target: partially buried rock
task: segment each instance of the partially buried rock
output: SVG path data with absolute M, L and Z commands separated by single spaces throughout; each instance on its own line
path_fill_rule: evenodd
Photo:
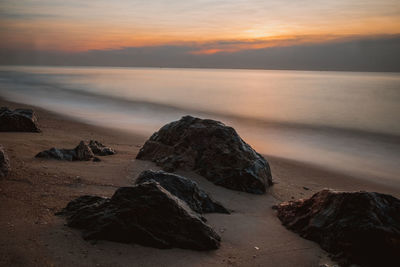
M 230 189 L 259 194 L 265 193 L 266 187 L 272 185 L 272 180 L 270 168 L 268 162 L 259 154 L 243 141 L 233 128 L 226 126 L 222 123 L 214 120 L 196 118 L 189 116 L 185 116 L 178 121 L 172 122 L 164 126 L 157 132 L 152 135 L 146 142 L 137 155 L 137 159 L 150 160 L 161 166 L 167 171 L 174 171 L 179 168 L 188 170 L 192 170 L 216 184 Z
M 230 213 L 223 205 L 215 201 L 204 191 L 198 187 L 197 183 L 193 181 L 182 176 L 162 171 L 155 171 L 147 170 L 142 172 L 136 180 L 136 184 L 140 184 L 146 182 L 153 181 L 157 182 L 165 189 L 175 196 L 182 200 L 194 211 L 200 213 L 210 213 L 214 212 L 219 213 Z
M 97 158 L 96 159 L 94 155 L 102 156 L 115 154 L 114 150 L 103 145 L 99 142 L 92 140 L 88 143 L 84 142 L 86 141 L 81 141 L 78 146 L 73 149 L 64 149 L 52 148 L 48 150 L 43 151 L 37 154 L 35 157 L 40 158 L 51 158 L 59 160 L 78 161 L 86 161 L 90 160 L 99 161 L 101 160 Z
M 76 155 L 76 153 L 74 149 L 62 149 L 54 148 L 55 147 L 52 148 L 38 153 L 35 157 L 40 158 L 54 159 L 61 160 L 66 160 L 70 161 L 77 160 Z
M 8 157 L 4 150 L 4 149 L 0 144 L 0 177 L 6 177 L 8 174 L 10 170 L 10 165 Z
M 157 183 L 153 181 L 140 184 L 133 187 L 120 187 L 111 198 L 105 198 L 93 196 L 82 196 L 70 202 L 59 214 L 66 216 L 68 226 L 83 230 L 84 239 L 106 240 L 127 243 L 132 243 L 159 248 L 170 248 L 174 247 L 199 250 L 207 250 L 218 249 L 220 242 L 220 238 L 214 230 L 202 221 L 201 217 L 195 213 L 183 202 L 171 194 Z
M 36 115 L 33 110 L 29 109 L 16 109 L 13 111 L 5 107 L 0 107 L 0 131 L 7 132 L 41 132 L 37 125 L 37 119 Z
M 287 228 L 299 234 L 303 237 L 319 243 L 321 247 L 332 254 L 334 259 L 344 266 L 355 264 L 363 266 L 393 266 L 399 263 L 400 247 L 400 200 L 392 196 L 373 192 L 336 192 L 328 190 L 324 190 L 315 194 L 309 199 L 282 203 L 277 206 L 278 217 Z

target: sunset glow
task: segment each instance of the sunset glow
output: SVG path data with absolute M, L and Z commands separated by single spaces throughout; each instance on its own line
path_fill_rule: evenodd
M 400 33 L 400 2 L 395 0 L 377 1 L 278 1 L 222 1 L 206 1 L 202 0 L 188 1 L 130 1 L 120 0 L 111 2 L 102 0 L 86 2 L 76 1 L 23 0 L 19 1 L 4 0 L 0 4 L 0 24 L 1 48 L 56 51 L 81 51 L 115 49 L 127 47 L 186 44 L 196 48 L 191 53 L 201 53 L 206 54 L 276 46 L 281 46 L 307 42 L 323 42 L 338 39 Z

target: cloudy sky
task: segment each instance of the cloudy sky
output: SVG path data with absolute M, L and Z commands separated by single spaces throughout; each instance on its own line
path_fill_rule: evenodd
M 265 51 L 269 48 L 311 45 L 322 45 L 347 42 L 367 39 L 392 38 L 400 35 L 400 0 L 394 0 L 269 0 L 101 0 L 91 1 L 63 0 L 0 0 L 0 52 L 14 59 L 17 53 L 35 53 L 45 55 L 49 53 L 67 53 L 74 55 L 96 51 L 126 51 L 132 48 L 149 51 L 153 48 L 160 48 L 170 47 L 181 48 L 181 55 L 195 55 L 197 59 L 202 55 L 235 54 L 250 50 Z

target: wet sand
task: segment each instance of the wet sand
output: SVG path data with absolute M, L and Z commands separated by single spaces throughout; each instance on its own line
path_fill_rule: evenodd
M 203 252 L 179 249 L 169 249 L 163 250 L 131 244 L 121 244 L 107 241 L 89 242 L 82 240 L 79 231 L 66 227 L 64 219 L 53 215 L 71 200 L 81 195 L 92 194 L 103 196 L 111 196 L 118 187 L 131 185 L 138 174 L 145 169 L 159 169 L 150 162 L 135 160 L 135 156 L 147 137 L 135 134 L 84 124 L 36 107 L 31 107 L 38 113 L 41 133 L 0 133 L 0 142 L 4 147 L 9 156 L 12 168 L 10 175 L 0 180 L 0 266 L 7 266 L 308 266 L 318 266 L 322 263 L 330 263 L 327 254 L 315 243 L 304 239 L 285 229 L 277 218 L 271 206 L 282 201 L 307 197 L 324 188 L 330 188 L 338 190 L 365 190 L 386 193 L 399 197 L 400 193 L 398 188 L 383 185 L 358 177 L 352 177 L 299 162 L 266 156 L 271 166 L 275 183 L 265 195 L 260 196 L 229 190 L 215 185 L 198 175 L 188 172 L 179 171 L 178 173 L 193 179 L 216 199 L 234 211 L 231 215 L 221 214 L 205 214 L 209 224 L 222 236 L 221 248 L 215 251 Z M 102 162 L 67 162 L 33 158 L 38 152 L 52 147 L 73 148 L 82 140 L 95 139 L 117 150 L 117 155 L 101 157 Z M 30 106 L 0 100 L 0 106 L 7 106 L 11 108 L 22 108 Z

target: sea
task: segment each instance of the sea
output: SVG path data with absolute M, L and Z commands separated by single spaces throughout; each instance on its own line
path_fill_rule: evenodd
M 273 156 L 311 164 L 349 175 L 353 175 L 400 187 L 400 73 L 260 70 L 205 69 L 153 68 L 87 67 L 0 66 L 0 97 L 13 101 L 37 106 L 87 123 L 149 136 L 165 124 L 187 115 L 218 120 L 236 129 L 240 136 L 258 152 L 268 157 Z

